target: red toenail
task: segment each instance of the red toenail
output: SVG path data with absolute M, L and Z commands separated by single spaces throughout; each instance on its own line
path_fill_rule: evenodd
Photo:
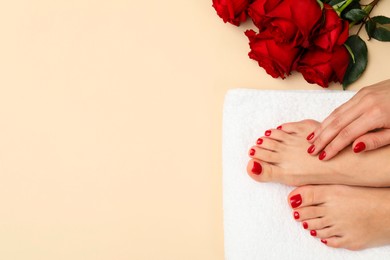
M 302 224 L 304 229 L 307 229 L 308 227 L 308 226 L 307 222 L 303 222 Z
M 325 244 L 327 244 L 327 240 L 323 239 L 321 239 L 321 242 Z
M 265 133 L 265 136 L 270 136 L 271 134 L 271 130 L 267 130 Z
M 252 172 L 257 175 L 260 175 L 262 172 L 262 165 L 261 167 L 260 163 L 256 162 L 253 162 Z
M 263 143 L 263 139 L 259 138 L 257 141 L 257 144 L 260 145 Z
M 366 149 L 366 147 L 365 143 L 361 142 L 359 142 L 359 143 L 355 145 L 354 149 L 353 149 L 355 153 L 360 153 L 362 151 Z
M 297 194 L 293 196 L 290 199 L 290 203 L 292 207 L 292 208 L 296 208 L 300 206 L 302 202 L 302 199 L 300 194 Z
M 250 154 L 251 156 L 255 155 L 255 150 L 254 149 L 250 149 Z
M 296 212 L 295 210 L 294 215 L 294 219 L 299 219 L 300 217 L 299 212 Z
M 306 139 L 308 140 L 312 140 L 314 136 L 314 132 L 312 132 L 312 133 L 308 135 Z
M 311 230 L 310 232 L 311 236 L 316 236 L 317 234 L 316 230 Z
M 326 152 L 324 151 L 322 151 L 319 156 L 319 160 L 323 160 L 326 156 Z
M 313 153 L 315 149 L 315 145 L 311 145 L 308 149 L 307 151 L 310 155 L 311 154 Z
M 283 129 L 282 128 L 282 126 L 281 125 L 276 128 L 279 130 Z

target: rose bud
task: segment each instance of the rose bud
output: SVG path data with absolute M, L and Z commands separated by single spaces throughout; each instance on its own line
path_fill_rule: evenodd
M 337 45 L 333 48 L 333 52 L 327 52 L 319 48 L 312 49 L 308 50 L 305 54 L 303 54 L 298 62 L 297 71 L 301 72 L 306 81 L 310 83 L 315 83 L 327 89 L 330 81 L 338 82 L 342 82 L 350 60 L 349 51 L 342 45 Z
M 329 4 L 324 4 L 324 22 L 319 31 L 318 34 L 313 41 L 315 45 L 327 51 L 332 52 L 334 45 L 343 45 L 348 38 L 349 34 L 349 26 L 348 21 L 341 19 L 333 8 Z
M 282 43 L 291 43 L 295 46 L 301 46 L 305 48 L 309 47 L 311 44 L 311 37 L 321 24 L 322 11 L 320 5 L 315 0 L 301 0 L 297 1 L 293 0 L 258 0 L 249 6 L 248 13 L 255 25 L 259 28 L 260 32 L 266 30 L 270 30 L 276 41 Z
M 213 0 L 213 6 L 220 18 L 222 18 L 225 23 L 228 22 L 234 25 L 239 26 L 241 22 L 245 21 L 247 16 L 246 12 L 249 5 L 252 0 Z
M 258 61 L 259 66 L 264 68 L 266 72 L 270 75 L 275 78 L 280 77 L 284 79 L 285 75 L 289 75 L 302 49 L 287 44 L 283 44 L 277 43 L 273 37 L 267 33 L 261 33 L 257 34 L 253 30 L 249 30 L 244 33 L 249 39 L 249 43 L 251 51 L 248 54 L 251 59 Z

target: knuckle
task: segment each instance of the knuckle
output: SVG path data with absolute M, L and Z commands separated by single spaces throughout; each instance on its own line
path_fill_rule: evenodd
M 345 128 L 344 129 L 340 131 L 339 135 L 341 139 L 347 139 L 351 138 L 352 133 L 351 132 L 350 128 L 347 127 Z
M 372 147 L 373 148 L 375 148 L 373 149 L 380 147 L 382 143 L 382 141 L 380 137 L 373 135 L 371 138 L 371 142 L 370 140 Z

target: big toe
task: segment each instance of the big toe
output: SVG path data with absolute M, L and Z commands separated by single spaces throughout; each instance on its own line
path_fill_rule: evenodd
M 247 167 L 247 171 L 248 175 L 256 181 L 261 182 L 275 182 L 284 183 L 282 169 L 280 168 L 276 165 L 255 159 L 252 159 L 248 162 Z
M 308 185 L 297 188 L 290 193 L 288 197 L 288 202 L 291 207 L 295 209 L 296 208 L 301 208 L 309 206 L 313 206 L 321 204 L 325 202 L 325 191 L 323 187 L 324 186 L 320 186 Z
M 320 123 L 314 120 L 306 119 L 307 120 L 302 120 L 302 121 L 285 123 L 280 126 L 282 128 L 280 129 L 284 131 L 287 133 L 292 133 L 301 135 L 306 137 L 308 135 L 317 127 Z

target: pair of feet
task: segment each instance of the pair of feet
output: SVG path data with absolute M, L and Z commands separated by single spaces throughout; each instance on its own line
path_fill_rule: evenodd
M 311 235 L 318 238 L 325 244 L 331 247 L 357 250 L 390 244 L 390 187 L 390 152 L 390 146 L 359 154 L 354 153 L 350 147 L 342 151 L 338 156 L 328 161 L 322 161 L 317 157 L 310 155 L 310 148 L 306 138 L 319 123 L 312 120 L 305 120 L 300 122 L 284 124 L 276 129 L 266 131 L 265 136 L 257 140 L 257 144 L 250 149 L 249 154 L 251 158 L 247 168 L 248 174 L 258 182 L 277 182 L 293 186 L 300 186 L 291 192 L 287 200 L 293 211 L 292 217 L 301 222 L 304 229 L 310 230 Z

